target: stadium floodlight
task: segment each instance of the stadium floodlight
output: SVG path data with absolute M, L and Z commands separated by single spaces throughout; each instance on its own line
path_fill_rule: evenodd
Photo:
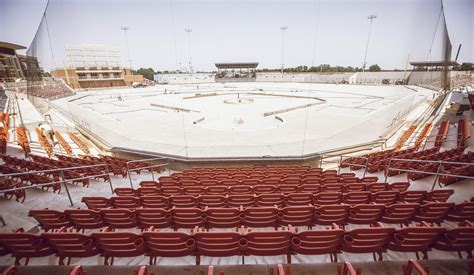
M 185 31 L 186 32 L 188 37 L 189 53 L 189 72 L 193 72 L 192 62 L 191 47 L 191 35 L 192 29 L 190 29 L 186 28 Z
M 370 15 L 366 18 L 370 20 L 370 22 L 368 36 L 366 46 L 365 52 L 364 59 L 362 67 L 363 72 L 365 71 L 367 54 L 368 50 L 369 42 L 371 31 L 373 20 L 377 18 L 377 16 L 372 14 Z
M 122 26 L 121 29 L 122 30 L 124 31 L 126 43 L 127 50 L 128 56 L 128 58 L 130 69 L 133 75 L 133 70 L 132 61 L 130 53 L 130 50 L 128 40 L 127 32 L 129 29 L 129 27 L 127 26 Z
M 288 26 L 282 26 L 283 27 L 280 27 L 281 32 L 282 30 L 282 43 L 281 56 L 282 54 L 281 59 L 282 57 L 281 62 L 281 74 L 283 74 L 284 70 L 284 38 L 285 32 L 288 28 Z

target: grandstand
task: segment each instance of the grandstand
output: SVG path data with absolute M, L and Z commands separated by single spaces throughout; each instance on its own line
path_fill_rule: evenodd
M 302 27 L 296 31 L 314 39 L 312 63 L 301 73 L 286 72 L 284 67 L 298 59 L 285 60 L 285 30 L 290 38 L 294 26 L 282 27 L 281 63 L 275 69 L 256 71 L 257 65 L 269 66 L 265 54 L 252 56 L 241 44 L 234 55 L 222 56 L 217 48 L 209 59 L 249 55 L 260 62 L 209 63 L 217 72 L 179 73 L 158 73 L 154 75 L 157 85 L 137 88 L 126 87 L 138 76 L 132 70 L 152 63 L 156 56 L 130 54 L 147 49 L 145 36 L 126 32 L 134 29 L 124 25 L 114 31 L 123 30 L 129 67 L 120 67 L 119 47 L 99 47 L 89 44 L 66 49 L 66 64 L 60 65 L 57 43 L 82 40 L 84 30 L 91 39 L 97 30 L 90 28 L 81 3 L 74 9 L 55 1 L 50 1 L 25 59 L 39 61 L 45 69 L 41 76 L 33 79 L 18 71 L 0 86 L 0 274 L 5 275 L 31 274 L 90 275 L 128 274 L 219 275 L 261 274 L 278 275 L 474 274 L 474 137 L 471 133 L 474 115 L 474 85 L 471 71 L 452 71 L 454 62 L 433 62 L 439 52 L 448 61 L 451 48 L 442 5 L 430 19 L 436 22 L 433 41 L 426 61 L 414 62 L 415 70 L 371 71 L 355 68 L 317 73 L 318 48 L 325 33 L 307 34 Z M 190 71 L 206 58 L 202 51 L 205 30 L 197 29 L 199 50 L 192 51 L 191 28 L 185 27 Z M 175 67 L 180 68 L 183 49 L 176 47 L 182 37 L 173 32 L 182 23 L 181 13 L 176 13 L 178 20 L 174 21 L 173 4 L 170 0 L 173 42 L 165 55 L 175 54 Z M 69 15 L 77 37 L 67 39 L 57 32 L 58 11 L 75 10 Z M 102 10 L 100 20 L 109 37 L 115 35 L 106 24 L 115 21 Z M 160 44 L 152 46 L 158 60 L 168 40 L 160 34 Z M 225 24 L 224 30 L 237 36 L 232 24 Z M 127 5 L 126 13 L 133 19 L 133 5 Z M 391 30 L 390 38 L 406 39 Z M 311 49 L 309 41 L 297 41 Z M 242 27 L 248 18 L 239 16 Z M 425 64 L 441 67 L 426 70 Z M 145 70 L 149 79 L 154 69 Z M 360 40 L 356 32 L 347 35 Z M 338 47 L 337 57 L 345 55 Z M 139 19 L 148 19 L 143 11 Z M 414 46 L 413 53 L 423 51 Z M 259 4 L 251 3 L 257 12 Z M 350 50 L 358 48 L 355 41 Z

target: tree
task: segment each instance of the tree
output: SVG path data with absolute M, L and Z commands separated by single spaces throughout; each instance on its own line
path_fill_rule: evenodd
M 381 71 L 381 69 L 379 65 L 378 64 L 375 64 L 371 65 L 368 69 L 368 71 L 375 72 Z
M 154 75 L 155 73 L 153 69 L 151 68 L 141 68 L 137 70 L 133 73 L 143 75 L 143 77 L 150 80 L 154 80 Z

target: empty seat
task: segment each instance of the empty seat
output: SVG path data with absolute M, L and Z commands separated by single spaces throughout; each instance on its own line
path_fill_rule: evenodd
M 171 227 L 172 223 L 172 218 L 170 213 L 168 210 L 160 208 L 139 208 L 135 210 L 135 212 L 137 217 L 138 227 L 143 230 L 147 229 L 151 227 L 156 228 L 167 228 Z
M 170 207 L 168 198 L 164 196 L 154 195 L 156 196 L 148 196 L 140 197 L 140 205 L 145 208 L 162 208 L 167 209 Z
M 185 195 L 191 195 L 196 196 L 202 194 L 204 194 L 206 189 L 204 187 L 200 186 L 187 186 L 182 188 L 182 193 Z
M 248 227 L 272 227 L 277 228 L 278 224 L 278 217 L 277 219 L 278 211 L 278 207 L 249 207 L 242 210 L 241 220 L 241 224 Z
M 387 243 L 391 240 L 391 236 L 395 231 L 395 229 L 390 227 L 383 227 L 379 222 L 376 227 L 364 228 L 359 228 L 353 229 L 344 233 L 341 247 L 342 251 L 350 253 L 372 253 L 373 255 L 374 261 L 378 260 L 380 261 L 384 259 L 382 254 L 385 250 Z M 378 258 L 375 256 L 378 255 Z
M 171 212 L 173 223 L 173 228 L 189 228 L 191 229 L 197 226 L 200 227 L 205 225 L 205 216 L 203 212 L 200 208 L 172 208 Z
M 137 192 L 139 197 L 146 196 L 153 196 L 160 195 L 160 189 L 152 187 L 140 187 L 142 188 L 138 188 Z
M 145 255 L 150 257 L 150 265 L 156 264 L 156 257 L 181 257 L 193 255 L 195 250 L 195 241 L 193 237 L 188 234 L 183 232 L 170 232 L 148 231 L 141 233 L 146 243 L 146 253 Z
M 316 207 L 314 211 L 314 223 L 318 225 L 330 225 L 334 224 L 341 225 L 345 224 L 349 215 L 350 206 L 342 204 L 336 204 L 334 205 L 321 205 Z
M 54 254 L 54 250 L 49 247 L 46 240 L 40 236 L 35 234 L 23 232 L 17 232 L 13 233 L 0 233 L 0 246 L 5 247 L 8 252 L 15 258 L 15 265 L 21 265 L 21 259 L 26 258 L 24 265 L 28 265 L 30 258 L 42 257 L 49 256 Z
M 365 183 L 359 183 L 355 182 L 357 183 L 353 183 L 345 184 L 343 187 L 343 192 L 351 192 L 362 191 L 366 191 L 367 184 Z
M 200 208 L 211 207 L 226 207 L 227 204 L 225 196 L 221 195 L 200 195 L 198 199 Z
M 219 257 L 238 256 L 243 256 L 247 243 L 246 239 L 242 237 L 241 232 L 203 232 L 198 230 L 193 233 L 196 244 L 196 264 L 199 265 L 200 263 L 201 256 Z
M 28 216 L 35 218 L 41 228 L 46 232 L 50 230 L 59 229 L 63 227 L 67 227 L 72 226 L 66 215 L 62 212 L 54 210 L 46 209 L 40 210 L 30 210 Z
M 115 194 L 117 194 L 117 196 L 137 196 L 137 190 L 136 190 L 132 188 L 115 188 L 114 191 Z
M 395 182 L 390 184 L 389 185 L 390 189 L 393 190 L 402 192 L 407 190 L 410 186 L 410 183 L 408 182 Z
M 100 252 L 98 248 L 95 244 L 92 237 L 89 235 L 78 233 L 61 232 L 59 233 L 45 233 L 42 235 L 47 241 L 49 246 L 54 249 L 55 253 L 59 258 L 59 265 L 64 265 L 64 261 L 66 258 L 68 259 L 66 264 L 70 265 L 71 258 L 83 258 L 97 256 Z
M 379 204 L 390 205 L 398 202 L 399 198 L 399 191 L 379 191 L 371 194 L 371 201 L 374 203 Z
M 235 194 L 231 195 L 228 195 L 227 201 L 228 207 L 245 207 L 243 208 L 254 206 L 256 205 L 256 196 L 252 194 L 244 194 L 242 195 Z
M 389 224 L 395 224 L 404 225 L 408 226 L 417 212 L 420 205 L 416 203 L 397 203 L 399 204 L 394 204 L 386 206 L 382 217 L 381 222 Z
M 271 193 L 275 192 L 276 188 L 274 185 L 265 185 L 261 184 L 263 185 L 254 186 L 253 188 L 253 192 L 258 195 L 260 194 L 267 193 Z
M 66 209 L 64 212 L 73 227 L 78 231 L 88 229 L 99 229 L 107 226 L 102 218 L 101 214 L 98 210 L 88 209 Z
M 301 192 L 305 192 L 310 193 L 312 194 L 319 193 L 321 189 L 321 186 L 318 184 L 301 184 L 299 190 Z
M 86 206 L 90 209 L 100 209 L 107 208 L 112 206 L 111 203 L 110 199 L 102 197 L 83 197 L 81 201 L 86 204 Z
M 434 248 L 438 250 L 458 252 L 459 257 L 462 258 L 461 252 L 467 252 L 467 258 L 472 259 L 472 250 L 474 250 L 474 226 L 469 223 L 467 225 L 456 228 L 449 229 L 442 234 L 438 240 L 434 245 Z
M 291 264 L 290 247 L 290 243 L 293 233 L 289 231 L 256 231 L 252 232 L 248 232 L 245 237 L 246 241 L 245 251 L 246 255 L 264 256 L 268 256 L 287 255 L 287 262 Z
M 198 207 L 199 203 L 197 197 L 196 197 L 189 195 L 177 195 L 169 197 L 169 203 L 171 208 L 175 207 L 177 208 L 181 208 Z
M 134 211 L 128 209 L 124 209 L 116 208 L 114 209 L 102 209 L 101 214 L 102 218 L 107 226 L 113 229 L 127 229 L 136 228 L 138 225 L 137 217 Z
M 425 199 L 425 201 L 431 201 L 446 202 L 449 198 L 454 192 L 454 190 L 450 189 L 438 189 L 440 190 L 435 190 L 427 193 Z
M 284 195 L 280 193 L 269 193 L 267 194 L 261 194 L 256 197 L 256 200 L 257 206 L 274 206 L 283 207 L 283 206 L 285 199 Z
M 306 226 L 310 228 L 313 225 L 314 207 L 309 205 L 304 206 L 289 206 L 282 208 L 278 215 L 278 219 L 279 225 L 283 225 L 286 226 L 290 225 L 295 226 Z
M 432 203 L 425 204 L 420 206 L 413 219 L 414 221 L 432 223 L 441 224 L 451 210 L 452 207 L 454 207 L 454 203 L 436 202 Z
M 211 195 L 226 195 L 228 192 L 228 187 L 224 185 L 218 185 L 216 186 L 212 186 L 206 187 L 206 194 Z
M 376 224 L 381 218 L 384 212 L 385 206 L 381 204 L 361 204 L 359 205 L 355 205 L 351 206 L 348 217 L 347 222 L 350 224 Z
M 343 196 L 343 203 L 352 205 L 359 204 L 366 204 L 370 202 L 371 197 L 371 193 L 367 191 L 352 191 L 354 192 L 345 193 Z
M 206 222 L 206 228 L 230 228 L 234 227 L 236 228 L 240 227 L 241 223 L 241 217 L 240 213 L 241 213 L 239 208 L 205 208 Z
M 114 208 L 123 208 L 134 209 L 140 207 L 140 200 L 138 197 L 128 196 L 120 196 L 116 197 L 111 197 L 111 203 Z
M 305 206 L 309 205 L 313 203 L 313 195 L 310 193 L 294 193 L 286 195 L 285 200 L 285 205 L 288 206 Z
M 238 185 L 236 186 L 230 186 L 229 189 L 228 194 L 253 194 L 253 191 L 251 186 Z
M 408 227 L 397 229 L 388 245 L 388 249 L 395 251 L 402 252 L 412 252 L 416 253 L 417 259 L 420 259 L 418 253 L 420 251 L 423 255 L 423 259 L 428 259 L 428 251 L 430 251 L 432 246 L 446 230 L 445 228 L 437 227 L 432 227 L 425 224 L 425 226 Z
M 344 231 L 335 225 L 330 228 L 332 229 L 318 230 L 309 230 L 300 232 L 294 235 L 291 241 L 291 249 L 294 253 L 298 254 L 307 255 L 318 255 L 329 254 L 332 263 L 337 261 L 337 254 L 340 249 L 340 245 Z
M 401 192 L 399 196 L 401 202 L 414 203 L 422 203 L 427 193 L 427 191 L 404 191 L 406 192 Z
M 457 222 L 468 221 L 474 221 L 474 202 L 463 202 L 452 207 L 450 211 L 445 218 L 446 220 L 451 221 Z
M 177 186 L 162 186 L 160 189 L 161 194 L 164 196 L 169 196 L 178 195 L 182 194 L 182 188 Z
M 342 199 L 343 197 L 342 193 L 338 192 L 322 192 L 314 195 L 314 199 L 313 200 L 315 205 L 329 205 L 338 204 L 342 203 Z
M 145 254 L 144 239 L 139 235 L 129 232 L 99 232 L 97 233 L 92 233 L 92 236 L 95 241 L 96 245 L 100 248 L 101 254 L 104 258 L 104 265 L 113 265 L 114 259 L 116 257 L 133 257 Z

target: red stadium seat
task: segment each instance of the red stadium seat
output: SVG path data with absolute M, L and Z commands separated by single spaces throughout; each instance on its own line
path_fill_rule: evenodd
M 400 226 L 404 225 L 408 226 L 417 212 L 420 205 L 416 203 L 399 203 L 397 204 L 387 205 L 384 211 L 384 213 L 380 221 L 384 223 L 391 224 L 399 224 Z
M 454 203 L 436 202 L 432 203 L 421 205 L 413 219 L 414 221 L 431 223 L 441 224 L 451 210 L 454 206 Z
M 228 207 L 235 207 L 239 208 L 239 207 L 243 206 L 244 208 L 254 206 L 256 205 L 256 196 L 253 194 L 244 194 L 242 195 L 235 194 L 231 195 L 228 195 L 227 204 L 228 202 Z
M 332 225 L 333 223 L 339 225 L 344 225 L 346 222 L 349 215 L 350 207 L 349 205 L 339 204 L 332 205 L 323 205 L 315 207 L 314 216 L 314 220 L 315 224 L 320 225 Z
M 156 196 L 146 196 L 140 197 L 140 205 L 145 208 L 162 208 L 167 209 L 171 206 L 169 204 L 169 200 L 167 197 L 155 195 Z
M 451 208 L 451 210 L 447 215 L 445 219 L 449 221 L 457 222 L 468 221 L 473 222 L 474 220 L 474 202 L 465 202 L 458 204 Z
M 427 191 L 404 191 L 406 192 L 401 192 L 399 196 L 401 202 L 414 203 L 422 203 L 427 193 Z
M 270 206 L 274 206 L 283 207 L 285 199 L 284 195 L 280 193 L 268 193 L 266 194 L 261 194 L 256 197 L 256 200 L 257 206 L 263 206 L 261 207 Z
M 187 228 L 192 229 L 197 226 L 202 228 L 205 224 L 205 219 L 203 219 L 203 215 L 205 217 L 203 210 L 199 208 L 172 208 L 171 213 L 173 222 L 173 226 L 175 229 L 180 228 Z
M 313 202 L 313 195 L 310 193 L 293 193 L 285 196 L 285 205 L 288 206 L 304 206 L 311 205 Z
M 247 242 L 240 232 L 203 232 L 196 229 L 193 234 L 196 244 L 196 264 L 199 265 L 200 264 L 201 256 L 220 257 L 239 256 L 243 256 L 246 249 Z
M 376 224 L 381 218 L 383 214 L 385 209 L 385 205 L 379 204 L 362 204 L 358 205 L 352 205 L 349 212 L 349 216 L 347 220 L 348 224 Z
M 138 196 L 137 190 L 136 190 L 132 188 L 115 188 L 114 191 L 115 194 L 117 194 L 117 196 Z
M 139 197 L 148 196 L 156 196 L 161 194 L 160 189 L 152 187 L 140 187 L 142 188 L 138 188 L 137 192 Z
M 338 204 L 342 203 L 343 198 L 343 194 L 339 192 L 322 192 L 314 195 L 314 199 L 313 200 L 315 205 L 329 205 Z
M 68 258 L 67 259 L 67 265 L 70 265 L 71 258 L 82 258 L 91 257 L 99 255 L 100 251 L 96 246 L 91 236 L 79 233 L 59 232 L 61 233 L 47 233 L 41 234 L 47 241 L 50 246 L 54 249 L 55 253 L 59 258 L 59 265 L 64 265 L 64 259 Z
M 114 208 L 123 208 L 134 209 L 138 207 L 140 207 L 140 200 L 138 197 L 128 196 L 118 196 L 116 197 L 111 197 L 111 203 Z
M 45 231 L 53 230 L 71 226 L 70 222 L 65 214 L 59 211 L 47 209 L 41 210 L 30 210 L 28 216 L 35 218 L 41 228 Z
M 182 191 L 184 195 L 191 195 L 196 196 L 202 194 L 204 194 L 206 189 L 204 187 L 200 186 L 187 186 L 182 188 Z
M 99 232 L 97 233 L 92 233 L 92 237 L 99 248 L 100 248 L 101 254 L 104 258 L 104 265 L 113 265 L 114 259 L 116 257 L 133 257 L 143 255 L 145 252 L 145 248 L 144 241 L 143 237 L 134 233 L 128 232 Z
M 419 259 L 418 251 L 423 254 L 423 259 L 428 259 L 428 252 L 446 230 L 445 228 L 435 227 L 431 227 L 425 224 L 425 226 L 409 227 L 397 229 L 393 236 L 387 248 L 393 251 L 404 252 L 412 252 L 416 253 L 417 259 Z
M 370 202 L 371 198 L 371 193 L 367 191 L 351 191 L 353 192 L 345 193 L 343 196 L 343 203 L 351 205 L 360 204 L 366 204 Z
M 110 199 L 101 197 L 83 197 L 81 201 L 86 204 L 86 206 L 90 209 L 101 209 L 108 208 L 112 206 Z
M 193 255 L 195 250 L 195 242 L 194 238 L 190 235 L 186 233 L 182 232 L 162 232 L 150 230 L 142 233 L 142 235 L 145 241 L 146 249 L 146 253 L 145 255 L 150 257 L 150 265 L 156 265 L 156 257 L 181 257 Z
M 474 225 L 471 223 L 467 223 L 467 225 L 456 228 L 449 229 L 441 235 L 440 239 L 434 244 L 434 248 L 438 250 L 458 252 L 459 257 L 462 259 L 462 255 L 461 252 L 467 252 L 467 259 L 472 259 L 472 252 L 474 249 Z
M 226 207 L 227 203 L 226 201 L 226 197 L 222 195 L 200 195 L 198 199 L 200 208 L 211 207 Z
M 425 201 L 431 201 L 446 202 L 449 198 L 454 192 L 454 190 L 450 189 L 438 189 L 440 190 L 435 190 L 427 193 L 425 199 Z
M 399 198 L 399 191 L 381 191 L 373 193 L 372 193 L 371 197 L 371 201 L 374 203 L 379 204 L 390 205 L 398 202 Z
M 78 231 L 83 231 L 86 229 L 98 229 L 103 228 L 107 226 L 104 222 L 100 213 L 98 210 L 88 209 L 66 209 L 64 212 L 73 227 Z
M 116 209 L 102 209 L 100 212 L 105 224 L 109 227 L 113 229 L 129 229 L 138 227 L 138 223 L 136 214 L 135 214 L 134 210 L 126 209 L 114 208 Z
M 54 250 L 49 247 L 46 240 L 40 236 L 31 233 L 21 232 L 16 232 L 14 233 L 0 233 L 0 245 L 6 248 L 11 254 L 15 259 L 15 265 L 21 265 L 21 259 L 26 258 L 24 265 L 28 265 L 30 258 L 43 257 L 49 256 L 54 254 Z
M 206 194 L 211 195 L 226 195 L 228 192 L 228 187 L 224 185 L 218 185 L 216 186 L 212 186 L 206 187 Z
M 253 194 L 253 191 L 251 186 L 239 185 L 235 186 L 230 186 L 229 189 L 228 194 Z
M 206 228 L 236 228 L 240 227 L 241 223 L 240 208 L 205 208 L 205 212 L 207 220 L 206 221 Z
M 175 195 L 170 197 L 169 198 L 169 203 L 171 208 L 175 207 L 180 208 L 182 208 L 199 207 L 199 203 L 198 198 L 190 195 Z
M 278 207 L 249 207 L 242 210 L 241 221 L 241 225 L 249 227 L 273 227 L 276 229 L 278 225 Z
M 287 255 L 287 262 L 291 264 L 290 247 L 290 243 L 293 233 L 290 231 L 256 231 L 254 232 L 248 232 L 245 237 L 246 240 L 245 255 L 268 256 Z
M 313 225 L 314 207 L 309 205 L 304 206 L 290 206 L 282 208 L 278 215 L 278 221 L 279 225 L 288 226 L 288 225 L 297 226 L 307 226 L 309 229 Z
M 337 254 L 339 253 L 342 237 L 345 231 L 341 229 L 335 224 L 333 224 L 331 229 L 321 230 L 313 230 L 303 231 L 295 234 L 291 240 L 291 249 L 294 253 L 298 254 L 307 255 L 318 255 L 329 254 L 330 256 L 331 262 L 337 262 Z
M 353 183 L 345 184 L 343 187 L 343 192 L 351 192 L 362 191 L 366 191 L 367 184 L 365 183 L 359 183 L 355 182 L 357 183 Z
M 139 208 L 135 210 L 135 212 L 137 217 L 138 227 L 143 230 L 147 229 L 151 227 L 156 228 L 168 228 L 172 226 L 172 218 L 170 213 L 168 210 L 160 208 Z
M 376 227 L 366 228 L 359 228 L 353 229 L 344 233 L 343 238 L 341 249 L 345 252 L 352 253 L 373 253 L 374 261 L 378 260 L 380 261 L 384 259 L 382 254 L 385 250 L 387 244 L 390 240 L 392 235 L 395 231 L 395 229 L 390 227 L 384 227 L 379 223 Z M 378 255 L 378 258 L 375 256 Z

